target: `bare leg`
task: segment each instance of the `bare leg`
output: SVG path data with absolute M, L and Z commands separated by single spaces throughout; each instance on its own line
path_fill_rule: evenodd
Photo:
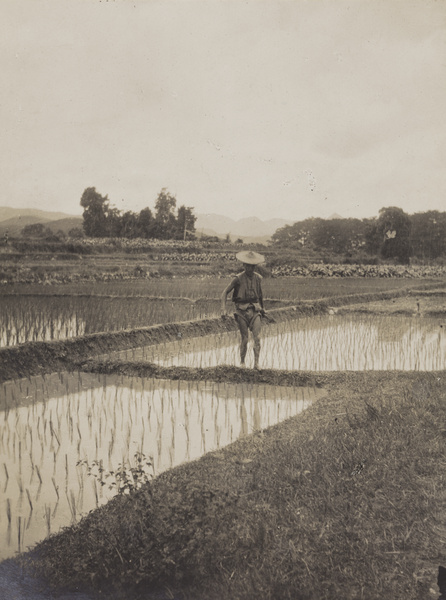
M 254 368 L 257 369 L 259 368 L 259 358 L 261 346 L 260 340 L 261 324 L 261 319 L 259 314 L 255 318 L 252 324 L 252 331 L 254 342 Z
M 236 320 L 241 334 L 240 355 L 241 365 L 244 366 L 245 362 L 246 352 L 247 354 L 248 339 L 249 333 L 248 326 L 245 320 L 241 316 L 236 315 Z

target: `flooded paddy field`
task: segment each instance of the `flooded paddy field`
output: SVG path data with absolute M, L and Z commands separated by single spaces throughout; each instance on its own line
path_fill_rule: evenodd
M 22 551 L 54 532 L 77 521 L 91 510 L 104 504 L 117 493 L 122 481 L 116 473 L 131 475 L 130 468 L 140 466 L 148 479 L 183 462 L 193 460 L 208 452 L 221 448 L 243 436 L 262 430 L 300 413 L 323 394 L 323 390 L 310 387 L 276 387 L 268 385 L 172 381 L 74 373 L 63 373 L 8 382 L 0 385 L 0 560 Z
M 154 325 L 220 316 L 220 302 L 219 297 L 226 280 L 216 278 L 211 280 L 183 279 L 97 283 L 93 285 L 84 283 L 49 286 L 34 284 L 11 284 L 0 288 L 0 348 L 36 341 L 62 340 L 98 332 L 110 332 Z M 322 279 L 289 277 L 291 278 L 264 278 L 265 305 L 269 310 L 294 303 L 333 298 L 333 301 L 349 294 L 387 292 L 399 294 L 407 291 L 413 309 L 415 305 L 411 288 L 415 287 L 415 283 L 408 284 L 407 280 L 384 279 L 374 280 L 363 278 L 326 280 Z M 442 282 L 429 281 L 416 283 L 418 288 L 438 287 Z
M 220 303 L 217 299 L 211 300 L 206 299 L 194 301 L 186 298 L 153 298 L 125 297 L 115 298 L 96 296 L 52 296 L 46 297 L 41 295 L 16 297 L 16 296 L 0 296 L 0 347 L 13 346 L 27 342 L 61 340 L 98 332 L 109 332 L 186 320 L 199 319 L 219 314 Z
M 406 296 L 390 299 L 386 302 L 379 301 L 356 304 L 347 307 L 343 307 L 338 311 L 343 314 L 353 312 L 358 312 L 374 314 L 397 314 L 410 316 L 425 317 L 434 316 L 446 318 L 446 290 L 441 291 L 437 290 L 417 290 Z
M 118 531 L 121 523 L 147 523 L 149 532 L 142 548 L 151 548 L 153 537 L 146 511 L 137 504 L 138 494 L 112 499 L 135 468 L 148 480 L 160 473 L 150 490 L 168 480 L 174 491 L 182 472 L 190 474 L 172 495 L 179 504 L 172 508 L 172 531 L 179 531 L 176 516 L 190 497 L 190 482 L 204 499 L 209 482 L 195 459 L 223 447 L 219 461 L 208 455 L 218 501 L 229 511 L 219 487 L 229 481 L 242 506 L 250 501 L 239 528 L 240 509 L 226 538 L 227 518 L 214 529 L 223 538 L 215 557 L 218 562 L 241 532 L 252 526 L 252 536 L 241 541 L 244 553 L 249 540 L 255 554 L 260 546 L 256 540 L 274 540 L 271 557 L 283 556 L 276 549 L 293 547 L 305 539 L 304 558 L 318 557 L 310 568 L 331 561 L 333 548 L 343 544 L 360 565 L 369 564 L 369 554 L 358 555 L 358 547 L 350 548 L 352 531 L 377 546 L 376 557 L 399 560 L 392 552 L 406 547 L 407 537 L 416 525 L 410 524 L 414 500 L 425 498 L 418 488 L 410 496 L 410 506 L 401 518 L 401 491 L 414 484 L 426 491 L 428 486 L 413 466 L 422 465 L 422 475 L 433 443 L 443 443 L 442 430 L 436 426 L 426 442 L 426 423 L 420 426 L 424 413 L 433 404 L 430 394 L 444 395 L 442 373 L 446 359 L 445 321 L 442 314 L 432 317 L 412 297 L 401 299 L 412 308 L 392 315 L 357 311 L 343 315 L 334 302 L 328 314 L 290 318 L 284 315 L 262 330 L 261 372 L 221 366 L 238 364 L 239 332 L 228 330 L 218 318 L 189 337 L 177 323 L 178 310 L 160 338 L 141 337 L 140 347 L 113 353 L 108 350 L 126 346 L 110 343 L 109 333 L 101 344 L 103 358 L 113 358 L 115 365 L 140 361 L 173 368 L 171 379 L 156 379 L 106 374 L 62 373 L 4 382 L 0 387 L 0 560 L 8 558 L 69 525 L 82 522 L 42 544 L 50 551 L 47 565 L 74 552 L 73 539 L 79 540 L 77 567 L 80 580 L 88 580 L 90 570 L 81 567 L 88 552 L 93 552 L 95 569 L 102 569 L 103 556 L 113 555 L 114 547 L 106 541 L 102 529 Z M 365 521 L 359 483 L 375 491 L 382 487 L 398 510 L 389 517 L 375 498 L 365 532 L 358 528 Z M 100 358 L 94 342 L 81 338 L 72 342 L 41 344 L 61 351 L 73 347 L 72 369 L 83 355 Z M 106 575 L 129 572 L 141 557 L 116 539 L 122 559 L 116 554 Z M 324 388 L 278 385 L 281 369 L 305 382 L 323 370 Z M 201 380 L 176 379 L 173 371 L 186 374 L 197 367 L 210 367 Z M 385 535 L 399 520 L 410 523 L 401 543 L 399 529 L 388 541 Z M 216 365 L 235 381 L 211 381 Z M 207 529 L 193 528 L 191 535 L 201 548 Z M 320 547 L 335 524 L 339 524 L 324 555 Z M 112 514 L 121 503 L 127 507 L 110 525 L 105 515 Z M 152 520 L 169 509 L 163 495 Z M 383 543 L 375 533 L 380 517 L 385 521 Z M 294 572 L 297 558 L 291 552 L 286 572 Z M 427 448 L 425 456 L 414 444 L 414 434 Z M 340 502 L 334 517 L 328 514 L 337 498 Z M 178 550 L 181 557 L 188 543 L 180 540 Z M 308 569 L 304 564 L 299 581 L 306 581 Z M 268 565 L 268 572 L 275 573 L 275 557 Z M 209 523 L 219 523 L 218 508 Z M 295 531 L 289 532 L 289 519 L 295 519 Z M 381 562 L 372 568 L 375 574 L 386 565 Z M 241 552 L 234 564 L 247 563 Z M 252 346 L 248 350 L 248 367 L 252 366 Z M 386 484 L 382 477 L 395 464 Z M 146 571 L 156 557 L 149 553 Z M 258 486 L 265 472 L 265 491 Z M 122 574 L 115 577 L 122 584 L 127 581 Z M 269 544 L 262 549 L 261 566 Z M 392 487 L 400 471 L 404 477 Z M 397 433 L 394 451 L 388 451 Z M 392 308 L 393 301 L 378 304 Z M 121 310 L 131 313 L 130 303 Z M 189 567 L 201 562 L 192 558 Z M 406 472 L 400 465 L 407 458 Z M 412 563 L 406 572 L 415 573 Z M 145 325 L 139 312 L 139 326 Z M 370 446 L 363 445 L 369 434 Z
M 261 368 L 268 369 L 318 371 L 355 370 L 414 370 L 427 371 L 443 369 L 446 362 L 446 319 L 397 316 L 351 314 L 347 315 L 323 315 L 301 318 L 270 325 L 262 330 Z M 198 338 L 187 339 L 113 353 L 107 356 L 112 359 L 132 360 L 154 362 L 163 366 L 212 367 L 224 364 L 239 365 L 239 335 L 235 330 Z M 253 367 L 253 350 L 248 347 L 247 366 Z

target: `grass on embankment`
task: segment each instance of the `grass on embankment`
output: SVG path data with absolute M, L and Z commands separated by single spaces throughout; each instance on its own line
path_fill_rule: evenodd
M 56 585 L 81 586 L 86 584 L 105 591 L 105 597 L 140 598 L 150 598 L 154 589 L 181 592 L 178 596 L 195 600 L 310 599 L 381 599 L 403 600 L 435 598 L 437 565 L 445 562 L 445 533 L 446 484 L 445 471 L 446 431 L 445 373 L 370 373 L 320 374 L 328 394 L 300 416 L 159 476 L 152 484 L 129 496 L 118 496 L 102 509 L 92 512 L 76 526 L 42 542 L 29 558 L 36 572 Z

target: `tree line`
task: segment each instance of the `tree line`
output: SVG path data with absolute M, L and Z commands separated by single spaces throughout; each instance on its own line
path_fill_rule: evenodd
M 361 219 L 349 218 L 323 219 L 319 218 L 310 218 L 278 229 L 272 236 L 273 243 L 278 246 L 310 249 L 339 255 L 354 256 L 361 253 L 395 259 L 406 265 L 413 256 L 425 260 L 432 260 L 446 254 L 446 212 L 432 211 L 421 212 L 410 215 L 397 207 L 388 207 L 380 209 L 378 218 Z
M 194 239 L 196 217 L 193 212 L 193 208 L 182 205 L 177 210 L 176 206 L 177 202 L 175 197 L 164 188 L 160 192 L 155 203 L 154 214 L 148 206 L 138 213 L 127 211 L 123 212 L 111 206 L 107 196 L 103 196 L 96 191 L 95 187 L 89 187 L 83 192 L 80 203 L 83 208 L 83 229 L 86 236 L 91 237 L 113 237 L 159 239 L 163 240 L 170 239 Z

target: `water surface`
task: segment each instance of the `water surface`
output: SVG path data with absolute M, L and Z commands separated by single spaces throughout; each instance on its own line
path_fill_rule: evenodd
M 262 329 L 262 346 L 260 364 L 261 368 L 293 370 L 333 371 L 340 370 L 412 370 L 427 371 L 444 369 L 446 362 L 446 323 L 441 319 L 398 316 L 355 315 L 351 316 L 324 315 L 315 317 L 306 317 L 267 326 Z M 111 357 L 129 360 L 145 360 L 167 366 L 210 367 L 224 364 L 239 365 L 239 332 L 230 332 L 173 342 L 142 348 L 138 348 L 112 354 Z M 253 351 L 251 338 L 246 361 L 248 367 L 253 367 Z
M 261 385 L 184 382 L 83 374 L 60 374 L 7 383 L 0 386 L 3 409 L 0 414 L 0 559 L 6 558 L 80 518 L 90 510 L 108 501 L 117 491 L 111 486 L 114 477 L 106 477 L 106 473 L 123 465 L 135 465 L 135 454 L 139 452 L 150 459 L 150 466 L 144 469 L 149 477 L 231 443 L 241 436 L 263 429 L 300 413 L 323 392 L 310 388 L 290 388 Z M 99 465 L 104 469 L 102 477 L 88 476 L 86 467 L 78 461 Z

